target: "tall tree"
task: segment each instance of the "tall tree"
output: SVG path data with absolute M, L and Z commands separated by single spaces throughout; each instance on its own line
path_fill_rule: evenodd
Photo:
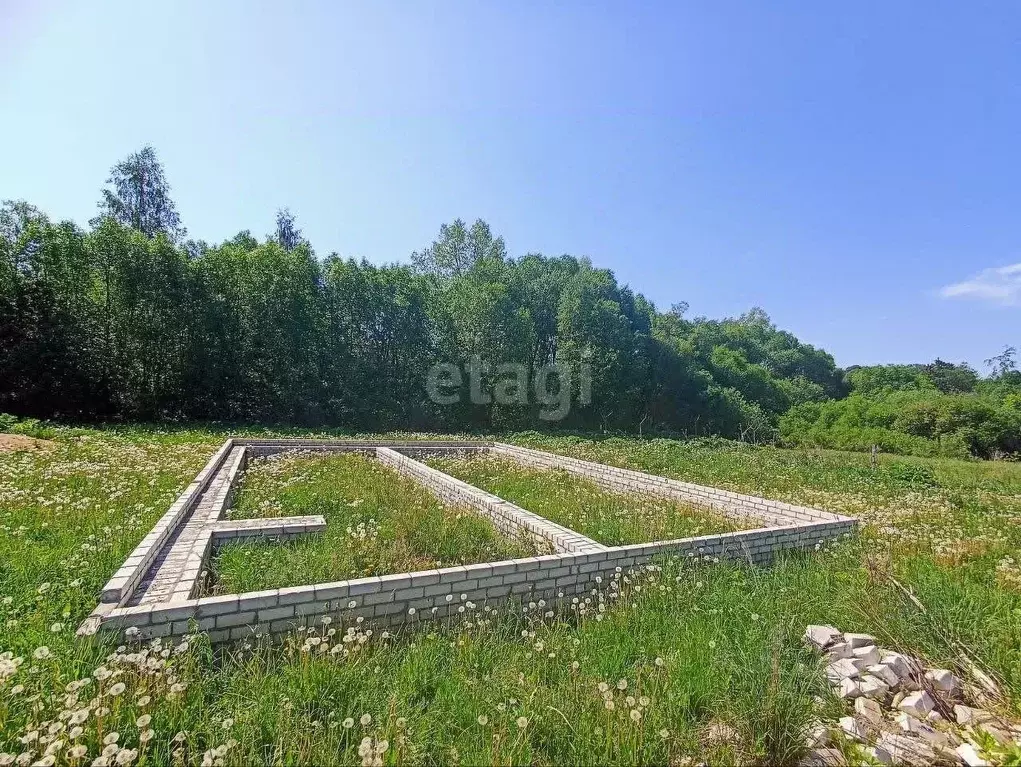
M 412 253 L 412 260 L 415 267 L 419 272 L 449 278 L 466 274 L 475 263 L 484 259 L 505 260 L 507 253 L 503 237 L 494 237 L 488 224 L 479 218 L 469 229 L 463 220 L 457 219 L 451 224 L 441 225 L 439 238 L 424 250 Z
M 170 194 L 170 187 L 166 179 L 163 168 L 152 146 L 145 146 L 140 151 L 131 154 L 112 168 L 110 177 L 106 183 L 111 187 L 102 190 L 102 198 L 98 205 L 101 214 L 91 222 L 95 227 L 103 218 L 111 218 L 150 237 L 163 233 L 173 242 L 181 240 L 186 233 Z
M 296 227 L 296 216 L 290 212 L 289 208 L 282 208 L 277 210 L 276 219 L 276 227 L 273 238 L 284 250 L 289 251 L 293 250 L 304 241 L 301 230 Z

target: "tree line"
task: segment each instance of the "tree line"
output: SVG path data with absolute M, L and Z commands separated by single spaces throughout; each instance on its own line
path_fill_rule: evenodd
M 590 392 L 555 426 L 559 428 L 713 434 L 756 441 L 798 440 L 825 408 L 855 392 L 854 384 L 828 354 L 777 328 L 760 308 L 731 319 L 688 318 L 684 303 L 663 311 L 584 257 L 530 253 L 514 257 L 484 221 L 444 223 L 436 239 L 404 262 L 384 265 L 316 253 L 287 209 L 279 211 L 273 232 L 260 239 L 245 231 L 218 245 L 187 238 L 159 160 L 149 146 L 114 166 L 88 229 L 67 221 L 57 222 L 24 201 L 6 202 L 0 210 L 0 412 L 67 420 L 193 420 L 280 422 L 371 429 L 516 429 L 546 426 L 540 403 L 475 402 L 467 391 L 453 404 L 438 404 L 426 389 L 431 369 L 439 362 L 467 367 L 482 359 L 490 387 L 499 376 L 497 363 L 515 363 L 535 373 L 550 365 L 589 370 Z

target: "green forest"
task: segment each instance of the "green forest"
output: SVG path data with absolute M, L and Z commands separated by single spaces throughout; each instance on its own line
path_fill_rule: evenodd
M 965 365 L 945 362 L 838 369 L 832 356 L 777 328 L 760 308 L 728 320 L 688 317 L 684 302 L 663 311 L 584 257 L 531 253 L 514 256 L 484 221 L 444 223 L 436 239 L 401 263 L 383 265 L 317 253 L 286 209 L 279 211 L 273 231 L 260 239 L 247 230 L 218 245 L 187 238 L 157 154 L 148 146 L 114 166 L 87 229 L 68 221 L 54 221 L 26 201 L 7 201 L 0 210 L 0 413 L 72 422 L 205 420 L 341 426 L 365 430 L 401 429 L 491 431 L 539 428 L 693 436 L 717 435 L 746 441 L 914 454 L 990 458 L 1009 457 L 1021 450 L 1021 376 L 1011 347 L 990 359 L 984 375 Z M 540 404 L 475 403 L 467 393 L 453 404 L 437 404 L 425 390 L 430 369 L 439 361 L 466 368 L 482 359 L 481 376 L 494 385 L 500 363 L 516 362 L 535 372 L 552 364 L 590 371 L 590 389 L 561 421 L 543 420 Z M 581 387 L 578 378 L 559 380 L 563 387 Z

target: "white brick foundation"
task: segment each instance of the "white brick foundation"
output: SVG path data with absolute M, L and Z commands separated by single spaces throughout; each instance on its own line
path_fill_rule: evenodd
M 595 587 L 597 582 L 664 556 L 734 559 L 765 565 L 780 551 L 809 548 L 857 528 L 857 520 L 821 510 L 792 505 L 500 443 L 424 441 L 348 441 L 229 439 L 124 563 L 104 589 L 98 606 L 79 629 L 79 634 L 136 629 L 142 637 L 181 635 L 195 627 L 208 632 L 212 643 L 235 640 L 256 633 L 284 633 L 326 617 L 362 617 L 376 625 L 391 626 L 454 615 L 464 600 L 493 607 L 513 599 L 546 600 L 551 608 Z M 231 595 L 196 598 L 199 580 L 214 546 L 223 539 L 262 535 L 282 537 L 324 530 L 326 522 L 321 516 L 228 521 L 222 520 L 249 455 L 267 455 L 293 449 L 321 451 L 355 451 L 369 453 L 401 474 L 414 478 L 444 503 L 467 506 L 489 518 L 500 531 L 513 536 L 524 532 L 556 553 L 543 556 Z M 744 522 L 753 518 L 769 525 L 760 529 L 610 548 L 411 458 L 422 454 L 491 451 L 534 467 L 563 469 L 619 492 L 660 495 L 711 508 Z

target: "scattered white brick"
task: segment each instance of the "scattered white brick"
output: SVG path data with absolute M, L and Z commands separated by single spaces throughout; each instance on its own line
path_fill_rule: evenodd
M 925 679 L 938 691 L 949 693 L 954 693 L 960 691 L 963 687 L 960 681 L 951 671 L 943 669 L 933 669 L 925 672 Z
M 957 723 L 962 726 L 969 725 L 974 725 L 993 720 L 993 715 L 989 712 L 982 709 L 971 707 L 964 705 L 954 705 L 954 712 Z
M 990 763 L 981 757 L 976 748 L 971 743 L 964 743 L 956 747 L 955 752 L 966 767 L 991 767 Z
M 848 642 L 853 649 L 857 649 L 869 645 L 875 645 L 875 638 L 871 635 L 859 633 L 844 633 L 844 640 Z
M 880 655 L 878 649 L 873 645 L 866 645 L 852 650 L 853 657 L 864 662 L 866 666 L 880 664 Z
M 879 679 L 891 688 L 895 687 L 899 684 L 900 679 L 894 670 L 889 666 L 885 664 L 877 664 L 867 667 L 866 671 L 873 676 Z
M 838 723 L 842 731 L 850 738 L 859 742 L 865 742 L 867 736 L 865 730 L 855 718 L 850 716 L 846 716 L 840 718 Z
M 848 678 L 857 678 L 861 673 L 859 669 L 851 659 L 841 659 L 826 665 L 826 672 L 827 678 L 834 682 L 838 682 L 843 679 Z
M 926 691 L 922 690 L 917 692 L 912 693 L 904 697 L 899 704 L 898 709 L 919 718 L 925 718 L 934 707 L 934 701 Z
M 863 696 L 877 700 L 885 700 L 889 693 L 889 688 L 884 682 L 871 675 L 867 674 L 862 676 L 859 680 L 860 689 Z
M 861 696 L 862 692 L 857 680 L 849 677 L 841 680 L 837 692 L 837 696 L 842 699 L 855 699 Z
M 804 641 L 819 650 L 824 650 L 839 639 L 841 634 L 835 627 L 824 625 L 809 625 L 806 630 L 804 636 Z

